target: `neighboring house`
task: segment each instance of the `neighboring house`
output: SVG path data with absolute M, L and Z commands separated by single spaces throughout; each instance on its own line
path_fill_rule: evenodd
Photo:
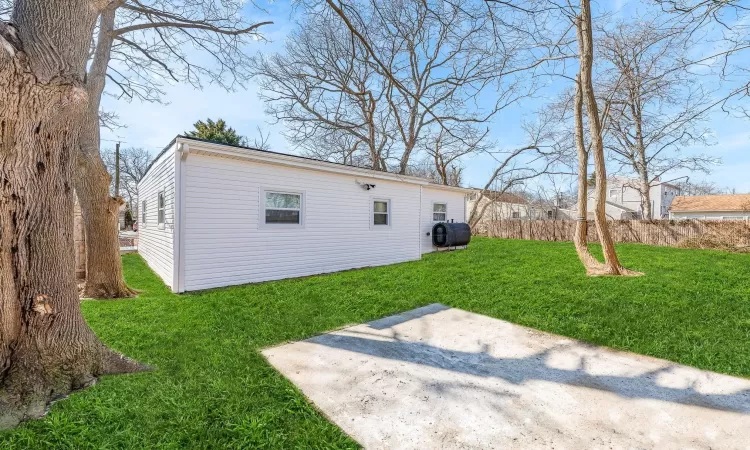
M 635 188 L 639 183 L 638 179 L 619 176 L 613 176 L 608 178 L 606 193 L 605 211 L 608 218 L 616 220 L 638 219 L 643 218 L 640 192 Z M 650 191 L 652 215 L 654 219 L 665 218 L 669 215 L 669 207 L 674 199 L 681 193 L 678 186 L 656 180 L 652 185 Z M 594 187 L 589 187 L 587 207 L 588 217 L 592 219 L 595 206 L 595 196 Z
M 522 219 L 532 218 L 530 217 L 536 213 L 530 207 L 529 203 L 526 199 L 519 195 L 511 193 L 489 192 L 479 202 L 477 206 L 478 212 L 488 203 L 492 203 L 484 211 L 482 220 Z M 469 196 L 469 200 L 467 206 L 467 213 L 469 215 L 480 197 L 480 191 L 474 191 Z
M 735 194 L 733 195 L 680 196 L 672 202 L 669 213 L 670 219 L 696 219 L 719 220 L 750 220 L 750 194 Z
M 420 259 L 422 254 L 436 250 L 429 235 L 434 224 L 441 221 L 465 222 L 467 189 L 436 185 L 425 179 L 365 169 L 290 155 L 214 143 L 178 136 L 154 161 L 139 184 L 139 252 L 155 272 L 176 292 L 303 276 Z
M 537 204 L 533 204 L 520 195 L 510 193 L 490 192 L 482 198 L 477 207 L 479 212 L 487 203 L 492 203 L 485 209 L 481 220 L 501 220 L 514 219 L 537 220 L 570 220 L 575 218 L 575 211 L 570 209 L 566 209 L 555 206 Z M 477 190 L 470 195 L 467 207 L 467 215 L 471 213 L 472 209 L 480 196 L 480 191 Z
M 127 204 L 123 203 L 119 208 L 118 213 L 118 230 L 123 231 L 121 230 L 125 230 L 126 226 L 126 220 L 125 220 L 127 208 Z

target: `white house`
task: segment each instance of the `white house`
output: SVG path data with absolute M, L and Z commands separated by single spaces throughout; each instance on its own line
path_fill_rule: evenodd
M 219 144 L 178 136 L 156 158 L 139 184 L 139 252 L 150 266 L 174 292 L 180 292 L 317 274 L 420 259 L 422 254 L 436 250 L 429 234 L 434 224 L 440 221 L 465 222 L 467 189 L 432 184 L 429 180 L 266 151 Z
M 732 195 L 681 196 L 672 201 L 670 209 L 670 219 L 694 219 L 717 220 L 750 220 L 750 194 L 736 194 Z
M 513 193 L 503 193 L 491 191 L 483 196 L 477 207 L 479 212 L 486 206 L 482 219 L 483 220 L 522 219 L 531 219 L 533 211 L 528 201 L 521 196 Z M 476 190 L 468 196 L 467 213 L 469 214 L 480 197 L 480 191 Z M 493 204 L 487 205 L 489 203 Z
M 607 197 L 605 205 L 605 210 L 608 218 L 616 220 L 625 219 L 638 219 L 643 217 L 640 192 L 636 188 L 639 183 L 638 179 L 620 176 L 610 176 L 607 183 Z M 668 217 L 670 204 L 680 193 L 679 187 L 666 182 L 657 181 L 653 182 L 650 188 L 651 210 L 654 219 L 664 218 Z M 592 216 L 595 208 L 594 187 L 589 187 L 588 192 L 588 216 Z

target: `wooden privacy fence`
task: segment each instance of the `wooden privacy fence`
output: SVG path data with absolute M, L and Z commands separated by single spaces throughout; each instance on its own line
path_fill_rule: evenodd
M 616 220 L 607 222 L 613 238 L 618 243 L 640 243 L 648 245 L 699 248 L 740 249 L 750 248 L 750 222 L 742 220 L 730 221 L 688 220 Z M 576 225 L 576 221 L 530 220 L 507 219 L 503 220 L 484 221 L 478 225 L 475 234 L 499 238 L 552 241 L 572 241 Z M 588 242 L 598 242 L 598 234 L 593 220 L 588 220 Z

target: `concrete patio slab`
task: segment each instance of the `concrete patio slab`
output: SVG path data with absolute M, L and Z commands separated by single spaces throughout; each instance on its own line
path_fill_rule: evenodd
M 435 304 L 424 308 L 262 351 L 270 363 L 294 383 L 328 417 L 367 449 L 482 449 L 535 448 L 553 449 L 614 448 L 750 449 L 750 380 L 713 373 L 653 358 L 613 350 L 541 332 L 476 314 Z

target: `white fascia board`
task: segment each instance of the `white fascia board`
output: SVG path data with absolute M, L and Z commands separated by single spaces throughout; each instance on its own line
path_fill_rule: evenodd
M 466 194 L 470 194 L 477 191 L 481 191 L 481 189 L 466 188 L 462 187 L 437 184 L 427 182 L 425 185 L 426 188 L 449 191 L 458 192 Z

